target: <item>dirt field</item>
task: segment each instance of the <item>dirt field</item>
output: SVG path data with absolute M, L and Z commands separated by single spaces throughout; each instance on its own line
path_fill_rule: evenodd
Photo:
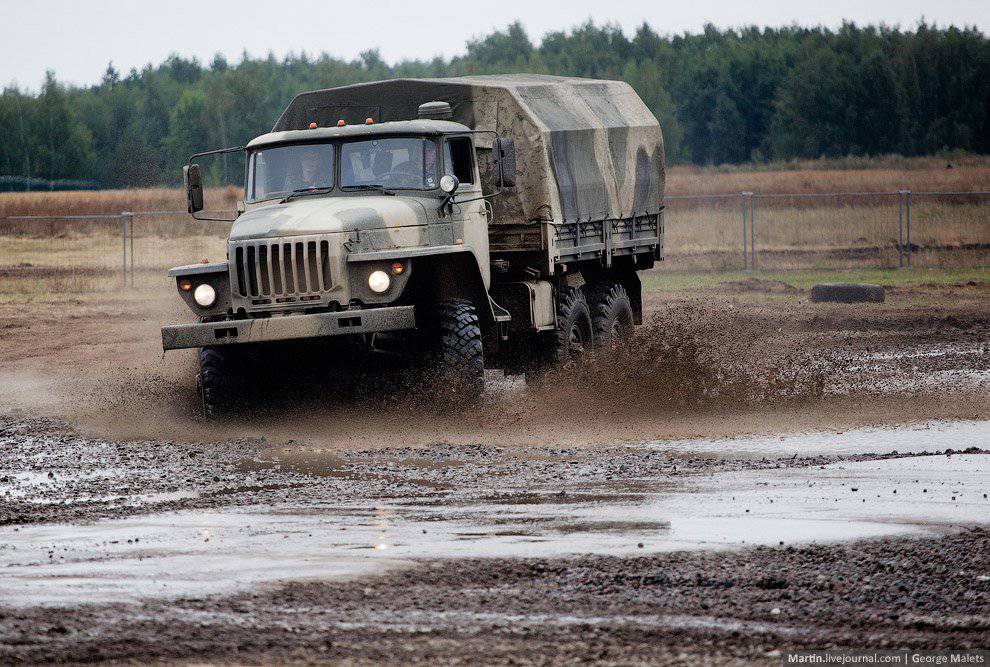
M 187 318 L 166 284 L 122 293 L 32 295 L 0 303 L 0 592 L 0 659 L 4 662 L 211 662 L 478 663 L 652 662 L 773 663 L 789 648 L 954 650 L 985 647 L 990 629 L 988 511 L 990 486 L 990 275 L 976 270 L 892 273 L 884 305 L 811 304 L 807 289 L 820 275 L 648 275 L 650 324 L 636 355 L 623 351 L 609 363 L 563 369 L 539 378 L 490 378 L 487 402 L 466 416 L 380 376 L 341 379 L 339 350 L 256 388 L 247 413 L 217 424 L 198 417 L 192 353 L 160 353 L 158 327 Z

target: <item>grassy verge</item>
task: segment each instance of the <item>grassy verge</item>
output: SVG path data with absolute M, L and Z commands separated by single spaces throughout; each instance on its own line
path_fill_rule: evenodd
M 642 275 L 644 289 L 651 291 L 686 290 L 715 287 L 722 284 L 752 281 L 766 281 L 779 282 L 803 290 L 809 290 L 814 284 L 829 282 L 855 282 L 879 284 L 888 287 L 910 287 L 924 285 L 950 285 L 965 284 L 971 281 L 982 283 L 990 282 L 990 268 L 974 269 L 939 269 L 913 268 L 909 269 L 796 270 L 766 271 L 747 272 L 741 271 L 717 272 L 713 271 L 683 272 L 658 271 Z

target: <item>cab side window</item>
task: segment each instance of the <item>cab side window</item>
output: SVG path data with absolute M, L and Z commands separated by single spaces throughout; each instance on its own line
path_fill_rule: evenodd
M 444 141 L 444 172 L 456 177 L 461 184 L 473 184 L 475 180 L 474 175 L 473 149 L 471 139 L 467 137 L 456 137 Z

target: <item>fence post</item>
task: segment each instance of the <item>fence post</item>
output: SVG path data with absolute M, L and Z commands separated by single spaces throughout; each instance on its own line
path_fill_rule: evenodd
M 757 258 L 755 246 L 755 198 L 752 192 L 749 193 L 749 212 L 750 252 L 751 256 L 750 261 L 750 270 L 756 270 L 757 266 Z
M 122 263 L 122 285 L 126 287 L 127 283 L 127 224 L 125 214 L 122 212 L 119 216 L 120 223 L 121 241 L 122 255 L 121 259 Z
M 903 268 L 903 216 L 903 207 L 904 191 L 902 190 L 897 191 L 898 197 L 898 241 L 897 245 L 898 253 L 898 267 Z
M 747 227 L 747 193 L 745 191 L 740 192 L 741 212 L 742 234 L 742 251 L 744 263 L 743 270 L 748 269 Z
M 906 264 L 909 269 L 911 265 L 911 190 L 905 190 L 905 205 L 906 227 Z
M 134 221 L 135 217 L 133 212 L 129 212 L 129 225 L 130 247 L 130 270 L 131 286 L 133 287 L 135 282 L 134 271 L 134 261 L 135 256 L 134 249 Z

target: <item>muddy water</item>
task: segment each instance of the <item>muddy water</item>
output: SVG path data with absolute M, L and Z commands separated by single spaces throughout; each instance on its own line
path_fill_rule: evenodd
M 809 456 L 819 454 L 824 455 L 908 453 L 922 453 L 941 452 L 948 448 L 959 451 L 974 447 L 983 449 L 990 448 L 990 421 L 973 420 L 949 422 L 930 421 L 893 427 L 877 427 L 853 429 L 841 432 L 822 432 L 726 439 L 693 439 L 650 443 L 647 447 L 671 451 L 714 453 L 723 456 L 786 456 L 790 455 Z
M 643 494 L 638 501 L 609 502 L 607 494 L 574 501 L 545 494 L 533 502 L 493 503 L 467 499 L 440 505 L 427 498 L 401 497 L 386 501 L 326 501 L 163 513 L 77 525 L 51 524 L 0 528 L 0 602 L 9 605 L 74 605 L 86 602 L 130 601 L 148 597 L 198 597 L 294 579 L 336 579 L 375 573 L 416 560 L 453 557 L 544 557 L 583 554 L 633 555 L 654 552 L 834 541 L 950 530 L 954 526 L 990 523 L 990 454 L 914 457 L 839 463 L 808 468 L 751 470 L 690 477 L 671 488 L 668 480 L 655 479 L 659 493 Z M 932 449 L 960 448 L 960 438 L 968 433 L 974 444 L 986 444 L 988 422 L 882 430 L 902 443 L 925 431 Z M 724 449 L 760 452 L 758 441 L 719 444 Z M 857 448 L 877 433 L 857 434 L 842 447 Z M 697 443 L 667 443 L 669 447 L 701 448 Z

